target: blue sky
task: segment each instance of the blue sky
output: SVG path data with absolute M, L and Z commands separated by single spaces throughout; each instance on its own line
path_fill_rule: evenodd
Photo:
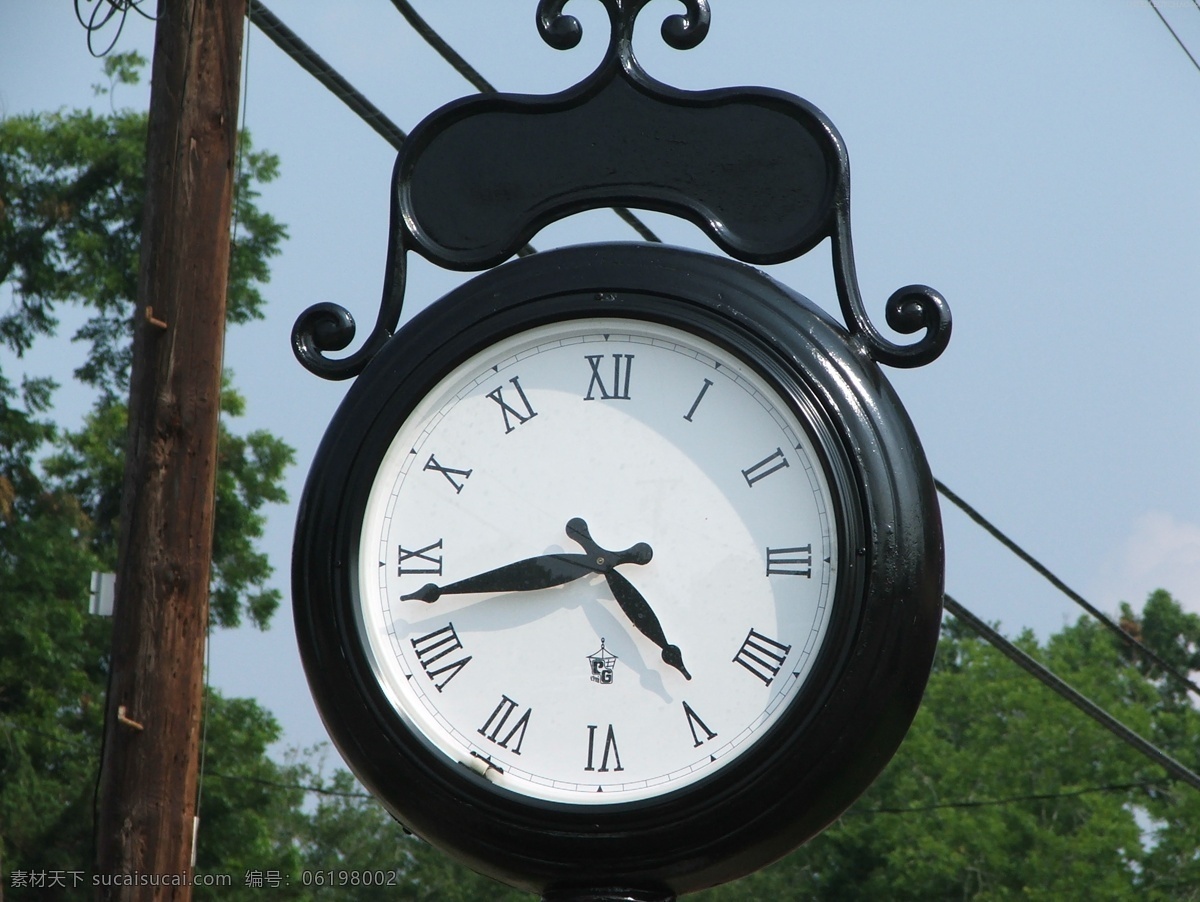
M 673 0 L 656 0 L 643 15 L 634 50 L 651 76 L 684 89 L 760 84 L 797 93 L 823 110 L 839 128 L 850 154 L 855 257 L 864 297 L 877 321 L 892 290 L 912 282 L 930 283 L 948 298 L 956 324 L 945 356 L 921 370 L 888 372 L 921 434 L 934 473 L 1099 608 L 1111 612 L 1161 586 L 1200 612 L 1200 397 L 1195 348 L 1200 331 L 1200 74 L 1145 0 L 1007 0 L 713 1 L 712 30 L 701 47 L 681 54 L 660 44 L 656 21 L 681 9 Z M 290 324 L 312 302 L 336 300 L 368 324 L 375 316 L 383 278 L 392 148 L 249 25 L 245 118 L 257 146 L 280 154 L 283 173 L 260 200 L 292 233 L 273 269 L 266 320 L 230 332 L 225 358 L 249 404 L 238 429 L 267 428 L 299 451 L 288 481 L 293 503 L 272 511 L 266 546 L 286 599 L 295 504 L 319 439 L 346 387 L 312 377 L 295 362 L 289 347 Z M 413 33 L 387 0 L 274 0 L 267 5 L 406 131 L 430 111 L 473 90 Z M 565 54 L 546 47 L 533 28 L 534 0 L 418 2 L 416 8 L 452 45 L 501 90 L 548 94 L 568 87 L 594 68 L 608 35 L 596 0 L 570 0 L 585 27 L 584 44 Z M 101 76 L 68 0 L 3 0 L 0 4 L 0 115 L 87 105 Z M 1011 636 L 1027 626 L 1044 635 L 1077 618 L 1079 610 L 946 503 L 947 591 Z M 256 696 L 283 721 L 286 744 L 311 744 L 324 738 L 296 653 L 288 605 L 266 634 L 249 629 L 215 635 L 211 679 L 227 693 Z M 776 278 L 837 314 L 828 247 L 823 244 L 801 260 L 769 268 Z M 533 242 L 539 247 L 637 237 L 611 213 L 594 211 L 550 228 Z M 406 316 L 467 278 L 417 260 L 411 263 Z M 67 329 L 25 357 L 28 372 L 68 378 L 78 356 Z M 1159 0 L 1158 6 L 1187 45 L 1200 53 L 1200 7 Z M 645 218 L 668 242 L 712 250 L 692 225 L 649 213 Z M 117 47 L 152 54 L 153 24 L 131 15 Z M 68 385 L 61 390 L 61 417 L 73 426 L 89 401 Z M 146 91 L 120 89 L 117 104 L 144 104 Z

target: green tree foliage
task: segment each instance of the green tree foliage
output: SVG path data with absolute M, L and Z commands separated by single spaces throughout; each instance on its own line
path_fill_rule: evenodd
M 97 392 L 96 404 L 80 426 L 66 429 L 50 421 L 53 383 L 0 370 L 0 879 L 6 899 L 90 899 L 90 886 L 27 889 L 11 885 L 14 872 L 86 871 L 92 855 L 91 827 L 109 644 L 109 620 L 86 615 L 86 589 L 91 570 L 113 570 L 126 417 L 124 404 L 137 273 L 146 116 L 115 108 L 108 115 L 76 110 L 0 120 L 0 345 L 20 358 L 38 339 L 54 337 L 64 307 L 85 312 L 75 338 L 88 348 L 77 378 Z M 924 704 L 898 756 L 856 805 L 809 844 L 762 872 L 698 899 L 918 900 L 1200 899 L 1200 794 L 1163 773 L 948 618 Z M 528 898 L 473 874 L 405 832 L 341 770 L 328 774 L 319 754 L 311 752 L 277 763 L 266 752 L 280 736 L 278 723 L 254 701 L 211 694 L 207 702 L 198 871 L 231 876 L 233 886 L 197 889 L 196 899 L 487 900 Z M 269 564 L 257 549 L 264 505 L 284 500 L 280 481 L 293 452 L 270 434 L 222 429 L 212 604 L 214 625 L 266 624 L 280 599 L 268 586 Z M 1200 769 L 1200 715 L 1194 698 L 1095 624 L 1082 620 L 1040 644 L 1028 633 L 1019 643 L 1075 686 L 1193 770 Z M 256 205 L 254 186 L 275 176 L 276 158 L 244 149 L 229 293 L 231 323 L 260 316 L 269 262 L 286 233 Z M 1138 611 L 1123 605 L 1122 621 L 1179 670 L 1200 670 L 1200 620 L 1160 590 Z M 135 80 L 142 61 L 118 54 L 105 62 L 109 93 Z M 226 421 L 243 413 L 245 400 L 227 383 L 221 400 Z M 387 874 L 384 887 L 361 879 L 367 872 Z
M 22 356 L 38 337 L 55 334 L 58 309 L 67 303 L 85 308 L 88 317 L 73 338 L 87 343 L 87 359 L 74 375 L 111 399 L 125 396 L 128 386 L 131 325 L 136 296 L 144 188 L 144 168 L 147 115 L 142 111 L 119 109 L 101 116 L 90 109 L 12 116 L 0 122 L 0 282 L 11 290 L 12 308 L 0 316 L 0 341 Z M 235 201 L 235 226 L 227 300 L 227 321 L 237 324 L 261 317 L 264 300 L 259 287 L 269 276 L 269 259 L 278 253 L 286 228 L 256 206 L 257 186 L 277 176 L 278 157 L 253 150 L 247 133 L 239 137 L 238 186 Z M 136 83 L 144 60 L 136 54 L 119 54 L 105 59 L 105 71 L 113 86 Z
M 0 878 L 15 870 L 46 871 L 86 868 L 92 857 L 92 823 L 111 630 L 109 620 L 87 615 L 90 572 L 114 570 L 127 417 L 123 396 L 127 389 L 142 213 L 147 116 L 142 112 L 115 109 L 109 114 L 75 110 L 0 119 L 0 345 L 6 352 L 0 359 Z M 264 528 L 263 506 L 285 500 L 281 477 L 294 452 L 266 431 L 237 435 L 227 424 L 245 411 L 244 400 L 226 383 L 222 403 L 211 611 L 214 625 L 235 626 L 244 616 L 265 627 L 281 598 L 268 584 L 272 568 L 256 546 Z M 287 783 L 264 750 L 279 734 L 270 716 L 250 701 L 213 698 L 208 708 L 209 753 L 232 776 L 228 786 L 212 789 L 209 803 L 220 830 L 245 857 L 269 848 L 262 825 L 299 806 L 302 792 L 262 788 Z M 229 320 L 235 324 L 260 315 L 269 260 L 285 236 L 284 228 L 255 206 L 256 185 L 276 175 L 277 158 L 250 150 L 244 134 L 229 291 Z M 95 391 L 95 404 L 77 430 L 50 421 L 55 383 L 26 375 L 14 384 L 11 364 L 40 340 L 55 339 L 59 314 L 68 309 L 82 325 L 73 337 L 88 352 L 75 378 Z M 111 88 L 134 82 L 143 60 L 128 54 L 105 61 Z M 259 860 L 295 863 L 295 855 L 280 844 L 280 857 Z
M 60 309 L 71 305 L 85 317 L 73 338 L 88 350 L 74 376 L 99 394 L 94 409 L 81 430 L 60 436 L 51 428 L 39 440 L 57 439 L 54 453 L 44 466 L 60 488 L 73 494 L 91 523 L 90 547 L 108 570 L 114 569 L 126 424 L 124 397 L 128 385 L 143 203 L 146 113 L 116 108 L 103 116 L 89 109 L 24 115 L 0 120 L 0 284 L 10 303 L 0 315 L 0 342 L 21 357 L 37 339 L 55 336 Z M 284 500 L 281 475 L 294 456 L 289 446 L 264 431 L 236 437 L 223 424 L 244 412 L 245 401 L 227 384 L 223 393 L 211 611 L 216 624 L 235 627 L 244 615 L 264 627 L 281 600 L 278 591 L 266 585 L 272 569 L 254 545 L 263 533 L 263 505 Z M 228 320 L 232 325 L 261 317 L 264 300 L 259 287 L 269 278 L 269 261 L 287 235 L 284 227 L 256 206 L 257 186 L 277 176 L 278 157 L 251 149 L 248 134 L 241 135 L 228 299 Z M 121 85 L 135 84 L 144 61 L 136 54 L 115 54 L 104 61 L 109 87 L 96 90 L 110 95 Z M 0 384 L 4 404 L 17 400 L 6 383 Z M 47 400 L 52 385 L 44 380 L 36 385 Z
M 78 500 L 41 482 L 32 455 L 54 432 L 52 425 L 38 418 L 50 402 L 45 384 L 25 385 L 22 408 L 7 403 L 17 393 L 0 380 L 0 696 L 0 851 L 7 866 L 13 860 L 47 868 L 90 835 L 91 785 L 94 781 L 94 742 L 102 715 L 108 625 L 87 615 L 86 594 L 90 573 L 99 563 L 84 540 L 90 524 Z
M 1162 770 L 1040 684 L 949 617 L 922 707 L 902 748 L 880 778 L 848 812 L 810 843 L 761 873 L 696 897 L 705 899 L 906 900 L 953 899 L 1000 900 L 1200 900 L 1200 791 L 1168 779 Z M 1081 620 L 1039 645 L 1028 632 L 1017 644 L 1115 716 L 1194 771 L 1200 770 L 1200 714 L 1179 686 L 1129 652 L 1113 635 L 1091 620 Z M 1180 664 L 1197 665 L 1200 617 L 1185 613 L 1167 591 L 1152 593 L 1139 617 L 1125 604 L 1123 617 L 1162 655 L 1175 648 Z

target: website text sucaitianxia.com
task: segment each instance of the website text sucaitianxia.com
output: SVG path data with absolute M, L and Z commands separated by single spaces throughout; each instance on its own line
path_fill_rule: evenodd
M 299 884 L 305 886 L 399 886 L 400 874 L 394 870 L 305 870 L 297 874 L 286 874 L 276 870 L 247 870 L 243 874 L 203 873 L 152 874 L 135 872 L 126 874 L 94 874 L 83 870 L 63 869 L 46 869 L 30 870 L 14 869 L 9 875 L 8 886 L 13 889 L 73 889 L 85 887 L 164 887 L 182 886 L 205 887 L 231 887 L 238 885 L 248 888 L 274 889 Z

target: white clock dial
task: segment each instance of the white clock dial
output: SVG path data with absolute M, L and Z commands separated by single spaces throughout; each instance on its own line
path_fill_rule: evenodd
M 365 512 L 359 548 L 359 616 L 369 659 L 397 714 L 444 755 L 486 774 L 495 784 L 533 798 L 586 804 L 621 802 L 657 796 L 709 776 L 742 754 L 764 735 L 803 687 L 828 632 L 840 552 L 833 494 L 809 427 L 770 383 L 729 351 L 681 329 L 634 319 L 585 319 L 534 328 L 499 342 L 455 367 L 404 421 L 379 468 Z

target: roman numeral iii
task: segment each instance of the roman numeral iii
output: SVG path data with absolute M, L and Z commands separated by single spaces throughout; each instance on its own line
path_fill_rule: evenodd
M 811 545 L 782 548 L 766 548 L 767 556 L 766 575 L 795 575 L 811 578 L 812 549 Z

